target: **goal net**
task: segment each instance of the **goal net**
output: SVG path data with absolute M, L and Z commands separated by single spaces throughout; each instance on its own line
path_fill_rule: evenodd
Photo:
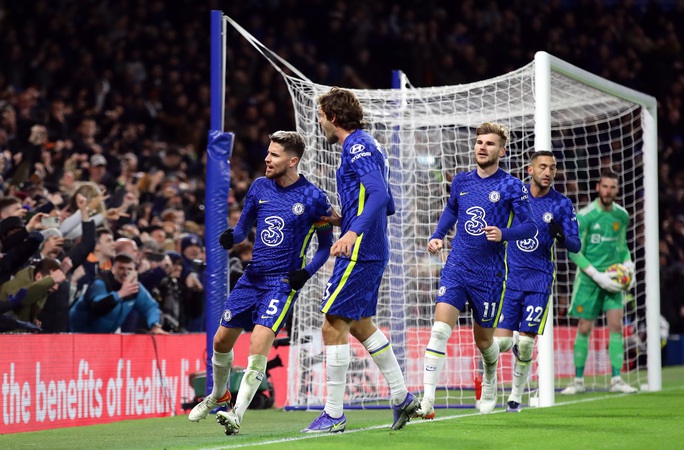
M 525 67 L 496 78 L 466 85 L 416 88 L 403 76 L 398 90 L 354 90 L 363 105 L 369 131 L 389 153 L 391 168 L 390 181 L 398 212 L 389 219 L 390 260 L 380 291 L 376 324 L 388 335 L 404 373 L 409 390 L 418 394 L 422 388 L 423 353 L 429 339 L 440 272 L 448 252 L 433 257 L 426 252 L 427 243 L 445 206 L 450 183 L 456 173 L 474 169 L 473 146 L 477 126 L 486 120 L 505 124 L 511 129 L 511 141 L 501 167 L 529 183 L 526 167 L 531 150 L 554 150 L 559 166 L 554 188 L 570 198 L 578 210 L 595 198 L 595 188 L 601 168 L 611 168 L 621 175 L 621 203 L 631 215 L 628 244 L 637 268 L 637 286 L 625 300 L 625 351 L 624 380 L 637 387 L 647 382 L 644 335 L 646 319 L 645 271 L 644 152 L 656 150 L 651 144 L 654 124 L 645 125 L 645 116 L 651 117 L 644 105 L 596 84 L 596 79 L 585 83 L 566 71 L 548 70 L 548 99 L 535 91 L 538 63 L 533 62 Z M 326 396 L 324 352 L 321 337 L 322 315 L 318 309 L 333 265 L 332 258 L 302 291 L 293 313 L 288 382 L 288 408 L 310 408 L 324 405 Z M 525 401 L 538 405 L 539 367 L 552 366 L 548 383 L 555 391 L 565 386 L 574 375 L 572 348 L 576 331 L 575 323 L 567 317 L 576 268 L 563 249 L 556 249 L 557 273 L 553 306 L 552 351 L 540 356 L 536 352 Z M 299 170 L 329 194 L 334 203 L 336 198 L 335 171 L 339 163 L 340 146 L 328 144 L 318 123 L 316 97 L 330 88 L 299 77 L 284 75 L 294 104 L 297 130 L 306 136 L 307 150 Z M 442 388 L 437 400 L 444 408 L 474 405 L 476 377 L 480 370 L 480 356 L 473 342 L 470 311 L 465 310 L 449 342 L 447 359 L 438 385 Z M 352 358 L 345 397 L 346 406 L 371 407 L 382 404 L 389 396 L 387 384 L 363 346 L 351 337 Z M 587 389 L 607 390 L 611 374 L 608 352 L 608 331 L 601 317 L 592 335 L 586 369 Z M 509 390 L 513 359 L 510 352 L 501 356 L 499 373 L 500 395 Z M 548 121 L 547 131 L 539 129 L 544 116 Z M 541 402 L 543 406 L 554 403 L 552 398 Z
M 608 81 L 540 51 L 531 64 L 499 77 L 465 85 L 416 88 L 402 75 L 397 73 L 394 90 L 354 90 L 362 103 L 369 131 L 389 153 L 390 177 L 397 213 L 389 218 L 390 260 L 380 289 L 376 323 L 390 339 L 410 391 L 420 393 L 423 375 L 423 354 L 429 338 L 440 274 L 448 252 L 431 257 L 425 248 L 444 208 L 451 181 L 456 173 L 474 169 L 473 146 L 476 128 L 484 121 L 504 123 L 511 131 L 511 139 L 501 167 L 529 183 L 526 166 L 534 150 L 553 150 L 559 167 L 554 187 L 581 208 L 595 198 L 595 188 L 601 169 L 611 168 L 620 175 L 621 195 L 618 201 L 631 216 L 627 242 L 637 269 L 637 286 L 626 296 L 624 325 L 625 351 L 623 378 L 634 387 L 661 390 L 660 353 L 656 99 Z M 322 408 L 326 397 L 325 355 L 321 335 L 323 316 L 319 309 L 334 262 L 331 258 L 303 289 L 293 311 L 288 370 L 288 409 Z M 559 247 L 555 255 L 557 273 L 553 299 L 553 320 L 548 322 L 543 336 L 539 336 L 524 403 L 541 406 L 552 406 L 556 393 L 574 376 L 573 347 L 577 324 L 567 317 L 576 267 Z M 308 147 L 299 170 L 329 194 L 334 204 L 337 197 L 335 175 L 340 158 L 340 145 L 329 146 L 318 123 L 316 97 L 331 87 L 313 83 L 282 58 L 278 57 L 228 16 L 222 18 L 231 25 L 283 75 L 292 98 L 297 130 L 305 136 Z M 465 310 L 449 341 L 436 407 L 472 406 L 475 402 L 476 380 L 481 370 L 480 355 L 473 342 L 471 312 Z M 387 405 L 389 387 L 362 345 L 351 338 L 352 358 L 345 397 L 346 407 L 370 408 Z M 608 390 L 611 372 L 605 317 L 599 318 L 592 334 L 584 381 L 590 391 Z M 502 354 L 499 366 L 500 394 L 510 389 L 513 354 Z

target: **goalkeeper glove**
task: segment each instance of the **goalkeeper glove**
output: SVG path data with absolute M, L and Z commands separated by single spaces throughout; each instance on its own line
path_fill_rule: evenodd
M 233 228 L 228 227 L 230 228 L 227 229 L 220 235 L 219 242 L 222 247 L 227 250 L 231 249 L 234 244 Z
M 556 240 L 561 243 L 565 242 L 566 236 L 561 224 L 556 222 L 552 218 L 549 224 L 549 232 L 550 236 Z
M 584 271 L 587 275 L 591 277 L 594 282 L 601 288 L 609 292 L 613 293 L 617 293 L 623 289 L 621 284 L 611 278 L 609 274 L 604 272 L 600 272 L 594 267 L 590 265 Z
M 293 290 L 299 290 L 303 287 L 310 277 L 309 272 L 305 269 L 301 269 L 299 270 L 291 271 L 288 275 L 289 282 L 290 286 Z
M 629 272 L 630 282 L 626 289 L 631 290 L 635 285 L 636 280 L 635 265 L 631 260 L 628 260 L 622 263 Z

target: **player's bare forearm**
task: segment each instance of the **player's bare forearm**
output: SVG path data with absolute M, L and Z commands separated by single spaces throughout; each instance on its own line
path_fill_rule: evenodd
M 331 256 L 343 256 L 350 257 L 352 249 L 358 237 L 357 233 L 353 231 L 349 231 L 332 245 L 330 252 Z

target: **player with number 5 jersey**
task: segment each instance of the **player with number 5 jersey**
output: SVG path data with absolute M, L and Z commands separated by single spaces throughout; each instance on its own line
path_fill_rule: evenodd
M 487 415 L 496 405 L 496 373 L 499 351 L 493 337 L 502 302 L 507 274 L 505 241 L 533 238 L 537 231 L 532 215 L 527 190 L 521 181 L 499 168 L 499 159 L 504 156 L 509 137 L 507 128 L 501 124 L 485 122 L 478 127 L 474 153 L 477 169 L 457 174 L 452 183 L 449 199 L 436 228 L 428 244 L 428 251 L 435 254 L 442 249 L 444 236 L 456 225 L 456 231 L 451 250 L 443 270 L 436 302 L 435 319 L 425 354 L 424 367 L 424 395 L 421 404 L 421 415 L 425 418 L 433 417 L 436 385 L 446 357 L 447 342 L 460 314 L 468 302 L 473 312 L 473 333 L 475 342 L 483 357 L 484 369 L 480 412 Z M 519 221 L 519 225 L 511 226 L 515 217 Z
M 252 330 L 247 367 L 242 378 L 234 408 L 229 412 L 217 412 L 217 422 L 224 426 L 226 435 L 237 434 L 245 412 L 265 375 L 268 355 L 277 333 L 285 324 L 293 308 L 298 291 L 315 272 L 327 261 L 332 243 L 332 226 L 320 218 L 331 214 L 332 209 L 326 194 L 296 171 L 305 149 L 305 140 L 300 134 L 290 131 L 278 131 L 269 136 L 271 141 L 265 160 L 266 176 L 256 179 L 248 191 L 241 216 L 234 230 L 229 228 L 221 234 L 219 242 L 224 249 L 231 249 L 234 243 L 243 242 L 256 224 L 255 242 L 252 259 L 226 301 L 220 325 L 215 335 L 212 362 L 214 381 L 212 393 L 190 411 L 189 420 L 198 421 L 206 417 L 213 408 L 227 405 L 231 397 L 227 383 L 233 360 L 233 347 L 243 330 Z M 314 232 L 318 239 L 318 250 L 307 265 L 306 252 Z

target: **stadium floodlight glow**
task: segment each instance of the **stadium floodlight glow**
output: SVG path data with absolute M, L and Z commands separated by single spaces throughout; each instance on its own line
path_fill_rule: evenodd
M 578 209 L 593 199 L 600 168 L 612 168 L 620 174 L 621 196 L 618 201 L 631 213 L 628 244 L 637 268 L 638 283 L 626 306 L 626 369 L 623 378 L 633 386 L 661 390 L 657 185 L 657 120 L 655 99 L 584 71 L 541 51 L 530 64 L 502 76 L 465 85 L 417 88 L 401 73 L 398 89 L 353 89 L 363 105 L 370 132 L 390 153 L 391 182 L 398 212 L 390 218 L 388 230 L 392 255 L 380 291 L 376 323 L 389 336 L 412 393 L 422 389 L 424 351 L 430 335 L 440 271 L 447 255 L 429 256 L 426 245 L 444 208 L 453 174 L 475 168 L 472 145 L 477 126 L 486 121 L 503 122 L 511 131 L 511 141 L 500 166 L 529 183 L 526 167 L 532 150 L 554 150 L 559 168 L 554 187 L 570 198 Z M 302 290 L 294 312 L 288 371 L 288 409 L 323 407 L 325 396 L 325 368 L 321 329 L 323 315 L 318 311 L 333 264 L 331 259 Z M 563 249 L 556 249 L 557 268 L 554 301 L 554 317 L 539 340 L 524 402 L 538 406 L 554 405 L 555 393 L 574 376 L 572 349 L 576 329 L 566 316 L 575 270 Z M 311 82 L 230 19 L 226 18 L 285 78 L 295 110 L 297 131 L 305 135 L 308 149 L 299 167 L 308 179 L 336 199 L 335 171 L 339 163 L 339 146 L 328 144 L 318 123 L 316 97 L 331 87 Z M 447 347 L 448 356 L 439 383 L 444 389 L 438 407 L 461 407 L 474 405 L 474 380 L 478 372 L 480 355 L 473 342 L 469 311 L 465 309 Z M 352 358 L 344 407 L 379 408 L 390 394 L 386 382 L 361 344 L 351 339 Z M 607 351 L 608 331 L 599 325 L 593 335 L 587 366 L 587 389 L 608 390 L 610 383 L 610 363 Z M 500 359 L 500 378 L 509 390 L 513 358 L 508 352 Z M 640 341 L 644 331 L 649 335 L 646 342 Z

